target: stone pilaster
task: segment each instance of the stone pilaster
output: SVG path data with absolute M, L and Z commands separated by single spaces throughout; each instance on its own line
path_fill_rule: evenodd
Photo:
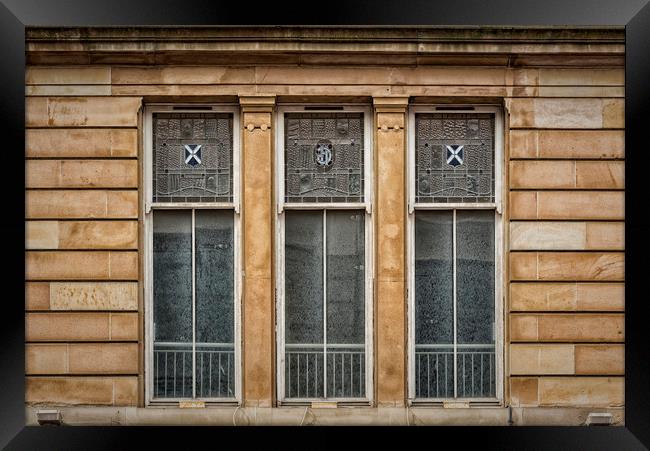
M 403 406 L 406 398 L 406 336 L 407 317 L 406 312 L 406 182 L 406 114 L 408 103 L 408 97 L 375 97 L 373 101 L 375 109 L 375 174 L 376 186 L 374 210 L 376 237 L 376 397 L 378 406 Z
M 243 267 L 244 271 L 243 284 L 242 317 L 243 358 L 243 406 L 272 407 L 274 388 L 274 326 L 273 241 L 273 141 L 272 124 L 275 96 L 252 96 L 240 97 L 242 145 L 241 171 L 243 192 L 242 193 Z

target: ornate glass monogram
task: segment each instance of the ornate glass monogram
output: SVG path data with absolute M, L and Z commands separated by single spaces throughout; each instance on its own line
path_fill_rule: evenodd
M 494 202 L 494 114 L 460 113 L 424 113 L 415 115 L 416 129 L 416 202 L 422 203 L 487 202 Z
M 364 182 L 363 174 L 364 166 L 363 113 L 285 113 L 285 201 L 302 203 L 309 202 L 363 202 Z
M 230 202 L 234 199 L 232 195 L 233 115 L 228 113 L 153 113 L 153 148 L 155 156 L 153 163 L 153 202 Z

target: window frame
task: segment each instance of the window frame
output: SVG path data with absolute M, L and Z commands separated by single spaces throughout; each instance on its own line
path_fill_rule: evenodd
M 505 224 L 503 209 L 505 171 L 504 156 L 504 113 L 501 105 L 446 104 L 419 104 L 409 106 L 407 130 L 407 194 L 408 201 L 407 222 L 407 290 L 408 332 L 407 337 L 408 405 L 443 405 L 447 403 L 466 403 L 470 405 L 503 405 L 504 395 L 504 354 L 504 287 L 506 283 L 503 271 L 505 250 L 504 246 Z M 415 228 L 415 210 L 431 210 L 452 211 L 459 210 L 493 210 L 495 214 L 494 231 L 495 261 L 495 291 L 494 295 L 495 329 L 494 335 L 495 347 L 495 397 L 465 398 L 456 397 L 422 398 L 415 398 Z M 494 202 L 476 203 L 416 203 L 415 198 L 416 183 L 415 138 L 416 129 L 415 115 L 419 113 L 489 113 L 495 115 L 494 156 L 495 160 L 494 173 L 495 180 L 494 193 Z M 436 110 L 436 107 L 444 107 L 444 110 Z
M 321 109 L 315 109 L 313 105 L 302 103 L 279 104 L 275 112 L 276 125 L 275 130 L 276 166 L 275 189 L 276 197 L 275 220 L 276 254 L 275 298 L 276 360 L 276 389 L 278 405 L 303 405 L 315 402 L 335 402 L 339 404 L 351 404 L 372 405 L 374 398 L 374 337 L 373 332 L 374 304 L 374 226 L 372 212 L 372 197 L 374 182 L 372 178 L 374 162 L 373 138 L 374 132 L 373 125 L 374 119 L 372 109 L 370 105 L 338 103 L 328 105 Z M 365 346 L 365 398 L 286 398 L 285 393 L 285 319 L 284 315 L 285 301 L 285 210 L 301 211 L 348 210 L 364 211 L 365 241 L 364 245 L 365 257 L 365 283 L 364 287 L 365 297 L 365 328 L 364 332 Z M 285 203 L 284 136 L 284 113 L 345 113 L 362 112 L 364 116 L 364 201 L 357 203 L 327 203 L 317 202 Z M 330 108 L 336 106 L 336 111 Z
M 145 406 L 177 406 L 180 402 L 193 401 L 215 404 L 233 404 L 240 405 L 242 400 L 241 311 L 242 258 L 241 253 L 240 181 L 241 147 L 240 110 L 237 104 L 200 104 L 153 103 L 145 105 L 143 112 L 143 157 L 142 161 L 143 185 L 141 205 L 144 237 L 143 241 L 144 259 L 143 279 L 144 291 L 144 351 Z M 233 210 L 233 270 L 234 282 L 233 286 L 234 318 L 234 369 L 235 397 L 202 397 L 153 398 L 154 375 L 153 370 L 153 237 L 153 210 L 185 210 L 192 211 L 197 209 L 216 210 Z M 232 193 L 233 202 L 161 202 L 153 203 L 153 113 L 231 113 L 233 117 Z M 193 299 L 193 328 L 195 328 L 195 308 Z

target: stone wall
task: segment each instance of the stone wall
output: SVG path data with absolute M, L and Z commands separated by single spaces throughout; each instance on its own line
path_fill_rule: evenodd
M 142 54 L 142 37 L 132 30 L 134 43 L 93 44 L 92 39 L 62 42 L 56 33 L 35 29 L 28 33 L 28 63 L 26 77 L 26 401 L 28 405 L 144 406 L 143 284 L 142 106 L 148 102 L 239 102 L 242 128 L 249 124 L 270 126 L 242 132 L 243 316 L 243 406 L 270 407 L 275 405 L 273 229 L 274 225 L 274 107 L 281 102 L 358 102 L 374 107 L 375 331 L 375 406 L 405 407 L 407 394 L 406 235 L 406 132 L 409 103 L 502 103 L 505 112 L 504 261 L 507 283 L 504 287 L 505 407 L 621 407 L 624 399 L 624 83 L 622 30 L 575 32 L 574 43 L 561 30 L 528 32 L 528 40 L 494 43 L 489 30 L 474 35 L 475 42 L 460 44 L 421 42 L 415 36 L 391 43 L 388 29 L 366 45 L 334 41 L 296 48 L 291 38 L 274 44 L 228 46 L 215 38 L 207 44 L 183 43 L 170 36 Z M 258 170 L 261 158 L 269 171 Z M 302 65 L 290 58 L 305 57 Z M 257 161 L 253 171 L 248 159 Z

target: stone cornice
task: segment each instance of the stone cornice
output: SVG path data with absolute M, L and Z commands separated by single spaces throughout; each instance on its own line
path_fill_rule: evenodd
M 236 27 L 31 27 L 25 28 L 28 64 L 301 64 L 418 65 L 422 64 L 516 66 L 618 66 L 623 64 L 625 37 L 624 27 L 324 27 Z

